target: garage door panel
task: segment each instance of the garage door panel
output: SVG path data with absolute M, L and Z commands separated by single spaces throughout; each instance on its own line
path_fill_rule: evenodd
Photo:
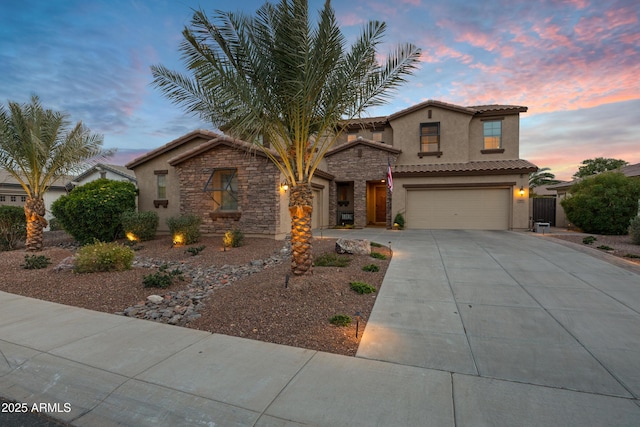
M 510 190 L 502 188 L 493 189 L 444 189 L 412 190 L 407 192 L 407 228 L 420 229 L 474 229 L 503 230 L 509 228 L 510 208 Z

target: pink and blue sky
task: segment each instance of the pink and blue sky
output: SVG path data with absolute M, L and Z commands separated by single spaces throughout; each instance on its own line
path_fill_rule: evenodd
M 465 106 L 495 103 L 525 105 L 530 110 L 521 116 L 521 156 L 541 167 L 550 167 L 559 179 L 569 179 L 582 160 L 597 157 L 621 158 L 631 163 L 640 163 L 640 2 L 636 0 L 504 0 L 473 2 L 465 0 L 428 1 L 422 0 L 370 1 L 352 0 L 332 2 L 344 33 L 353 37 L 368 19 L 386 20 L 388 28 L 383 54 L 396 43 L 411 42 L 423 48 L 421 67 L 388 105 L 369 111 L 370 116 L 387 115 L 430 98 Z M 68 112 L 73 121 L 81 120 L 95 132 L 103 134 L 105 146 L 119 148 L 112 162 L 122 164 L 136 156 L 198 128 L 212 127 L 186 115 L 151 86 L 150 64 L 162 64 L 178 71 L 183 69 L 178 48 L 183 27 L 189 24 L 193 8 L 253 12 L 264 2 L 253 0 L 3 0 L 0 4 L 0 102 L 28 102 L 31 95 L 37 93 L 45 107 Z M 310 0 L 313 13 L 323 5 L 322 0 Z

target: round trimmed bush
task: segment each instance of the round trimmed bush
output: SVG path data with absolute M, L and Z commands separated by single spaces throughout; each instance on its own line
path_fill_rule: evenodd
M 52 204 L 52 212 L 60 222 L 63 228 L 81 244 L 91 243 L 95 240 L 104 241 L 112 241 L 124 235 L 121 221 L 121 217 L 124 212 L 135 210 L 136 190 L 135 186 L 130 182 L 99 179 L 73 189 L 68 195 L 62 196 Z

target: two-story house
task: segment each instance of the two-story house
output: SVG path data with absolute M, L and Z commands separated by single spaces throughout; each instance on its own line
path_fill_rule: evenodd
M 373 225 L 390 227 L 397 213 L 403 213 L 408 229 L 527 229 L 529 225 L 528 173 L 538 170 L 536 166 L 519 158 L 519 114 L 527 111 L 526 107 L 500 105 L 465 107 L 434 101 L 427 101 L 386 117 L 369 118 L 348 123 L 338 142 L 326 155 L 312 182 L 314 193 L 313 224 L 315 228 L 346 224 L 362 227 Z M 131 161 L 127 166 L 135 172 L 140 191 L 139 210 L 157 210 L 162 219 L 191 212 L 203 218 L 203 232 L 218 233 L 238 227 L 248 235 L 266 235 L 281 238 L 289 232 L 288 199 L 281 174 L 270 161 L 250 144 L 208 131 L 197 130 Z M 393 192 L 388 189 L 386 177 L 389 166 L 392 170 Z M 167 228 L 161 220 L 161 232 Z

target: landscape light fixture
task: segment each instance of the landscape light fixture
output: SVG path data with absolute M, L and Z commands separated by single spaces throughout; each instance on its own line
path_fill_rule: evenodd
M 358 310 L 355 314 L 356 320 L 356 338 L 358 338 L 359 325 L 360 317 L 361 319 L 361 314 Z
M 281 183 L 280 185 L 280 189 L 283 191 L 287 191 L 289 188 L 288 184 L 286 183 Z

